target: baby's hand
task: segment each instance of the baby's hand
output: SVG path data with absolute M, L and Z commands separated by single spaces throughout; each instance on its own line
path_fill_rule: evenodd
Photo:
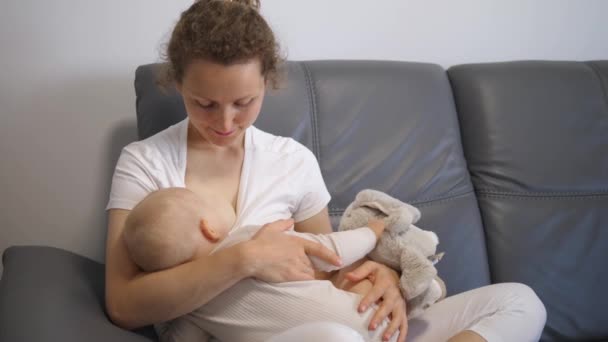
M 383 220 L 379 219 L 369 219 L 367 225 L 375 234 L 378 241 L 380 237 L 385 229 L 385 224 Z

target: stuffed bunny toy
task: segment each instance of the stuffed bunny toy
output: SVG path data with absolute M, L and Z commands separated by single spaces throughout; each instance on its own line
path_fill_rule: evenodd
M 435 233 L 418 228 L 414 225 L 420 218 L 420 211 L 416 208 L 386 194 L 378 191 L 368 189 L 358 193 L 354 201 L 346 208 L 339 225 L 339 230 L 343 231 L 365 226 L 370 218 L 382 219 L 386 227 L 375 248 L 369 255 L 370 259 L 388 266 L 401 273 L 400 287 L 407 304 L 408 319 L 417 317 L 428 307 L 445 296 L 445 284 L 437 275 L 437 271 L 434 264 L 440 260 L 444 253 L 436 254 L 436 248 L 439 242 Z

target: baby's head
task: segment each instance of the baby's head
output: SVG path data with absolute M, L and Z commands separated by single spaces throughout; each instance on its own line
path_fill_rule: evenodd
M 201 199 L 194 193 L 184 188 L 168 188 L 153 192 L 143 199 L 129 214 L 125 224 L 124 239 L 132 260 L 145 271 L 156 271 L 178 265 L 192 259 L 201 244 L 208 242 L 201 233 L 202 207 Z

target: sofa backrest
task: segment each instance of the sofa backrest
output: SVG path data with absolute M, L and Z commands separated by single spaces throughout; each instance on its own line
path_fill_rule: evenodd
M 548 340 L 605 340 L 608 336 L 608 274 L 607 270 L 608 256 L 608 61 L 583 63 L 566 62 L 527 61 L 456 66 L 448 70 L 457 104 L 465 155 L 478 198 L 484 224 L 493 282 L 517 281 L 530 285 L 544 302 L 548 312 L 548 322 L 543 337 Z
M 386 192 L 418 207 L 422 211 L 421 227 L 437 232 L 441 242 L 439 249 L 446 252 L 446 256 L 437 266 L 441 275 L 446 281 L 449 294 L 457 293 L 490 283 L 484 237 L 478 206 L 463 156 L 457 117 L 450 87 L 445 71 L 437 65 L 405 62 L 341 61 L 316 61 L 312 62 L 288 62 L 286 66 L 287 76 L 281 89 L 268 92 L 259 118 L 255 125 L 259 128 L 274 134 L 292 137 L 309 147 L 317 156 L 326 183 L 331 193 L 330 212 L 335 228 L 343 211 L 361 189 L 371 188 Z M 137 99 L 138 132 L 141 139 L 152 135 L 185 117 L 184 107 L 174 90 L 164 95 L 155 84 L 155 75 L 160 65 L 145 65 L 137 70 L 135 83 Z

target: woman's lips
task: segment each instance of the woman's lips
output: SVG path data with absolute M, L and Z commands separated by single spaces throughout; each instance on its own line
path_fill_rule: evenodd
M 221 136 L 229 136 L 235 132 L 236 130 L 229 131 L 227 132 L 223 132 L 215 130 L 213 130 L 215 133 Z

